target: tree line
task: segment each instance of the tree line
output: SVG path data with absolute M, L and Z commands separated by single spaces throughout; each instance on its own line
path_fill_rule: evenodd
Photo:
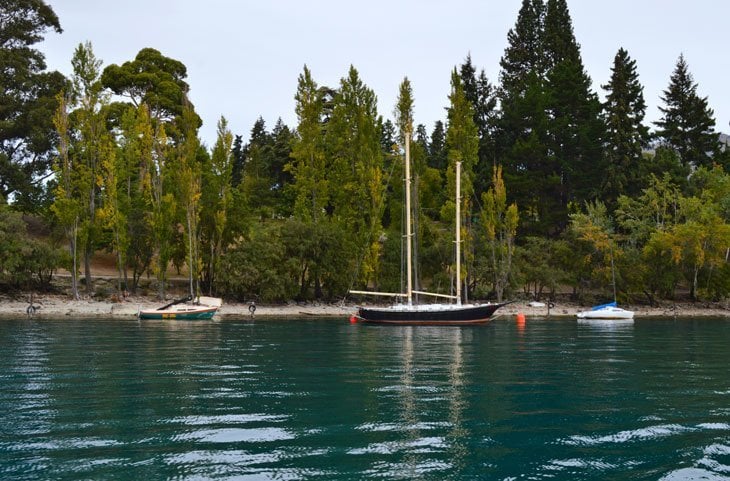
M 687 292 L 690 299 L 722 300 L 730 291 L 730 181 L 727 155 L 706 97 L 702 97 L 682 54 L 660 99 L 662 117 L 650 128 L 636 63 L 625 49 L 619 47 L 601 100 L 584 68 L 566 0 L 524 0 L 500 62 L 500 77 L 492 84 L 468 57 L 451 71 L 447 115 L 430 129 L 413 121 L 416 98 L 409 79 L 403 78 L 391 120 L 377 112 L 377 97 L 353 65 L 336 86 L 320 85 L 305 64 L 294 95 L 297 124 L 291 129 L 280 120 L 270 129 L 260 117 L 246 137 L 232 133 L 224 116 L 218 120 L 215 145 L 204 145 L 197 134 L 202 122 L 190 100 L 185 64 L 149 47 L 141 50 L 133 60 L 104 67 L 88 41 L 73 51 L 71 77 L 47 71 L 42 53 L 33 48 L 49 28 L 61 32 L 60 21 L 46 3 L 12 0 L 2 6 L 0 142 L 0 275 L 7 286 L 48 285 L 59 266 L 71 272 L 72 296 L 93 295 L 92 255 L 103 249 L 115 257 L 118 292 L 137 290 L 143 276 L 155 276 L 159 297 L 165 298 L 169 272 L 185 273 L 191 294 L 215 294 L 238 300 L 258 299 L 268 301 L 341 299 L 352 289 L 403 290 L 404 152 L 408 148 L 412 164 L 416 286 L 448 294 L 461 282 L 465 298 L 552 297 L 566 286 L 578 300 L 617 296 L 622 300 L 655 303 Z M 453 228 L 455 221 L 454 179 L 456 162 L 462 162 L 462 236 L 465 267 L 461 279 L 454 279 Z M 29 234 L 24 219 L 42 219 L 43 240 Z

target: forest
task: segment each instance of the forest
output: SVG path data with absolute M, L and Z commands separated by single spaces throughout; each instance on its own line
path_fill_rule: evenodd
M 451 83 L 446 116 L 428 127 L 412 119 L 417 89 L 404 77 L 391 116 L 377 112 L 377 97 L 352 65 L 337 85 L 320 85 L 305 64 L 292 97 L 298 125 L 255 123 L 246 135 L 234 134 L 221 114 L 213 147 L 203 144 L 198 132 L 202 122 L 190 100 L 185 65 L 150 46 L 122 64 L 103 65 L 88 41 L 71 53 L 72 76 L 49 70 L 37 45 L 48 31 L 62 32 L 61 21 L 44 1 L 9 0 L 0 4 L 0 274 L 3 290 L 49 290 L 60 268 L 71 274 L 70 297 L 95 296 L 92 257 L 101 251 L 115 258 L 117 293 L 137 292 L 142 278 L 155 278 L 156 295 L 165 299 L 171 275 L 185 278 L 191 294 L 210 294 L 237 301 L 285 302 L 350 300 L 349 289 L 401 292 L 403 283 L 404 151 L 409 147 L 412 177 L 416 287 L 447 294 L 460 282 L 465 299 L 554 299 L 560 292 L 583 304 L 617 297 L 620 302 L 655 304 L 666 300 L 719 301 L 730 296 L 730 158 L 706 97 L 701 96 L 686 59 L 680 54 L 659 101 L 660 119 L 650 125 L 645 119 L 647 105 L 635 60 L 618 45 L 608 83 L 595 88 L 584 66 L 566 0 L 523 0 L 516 22 L 508 34 L 498 78 L 489 80 L 468 55 L 442 76 Z M 462 162 L 461 230 L 463 262 L 461 279 L 454 279 L 455 162 Z

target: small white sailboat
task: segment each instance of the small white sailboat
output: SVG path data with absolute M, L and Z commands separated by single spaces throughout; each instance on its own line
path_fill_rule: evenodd
M 594 306 L 590 311 L 581 311 L 577 313 L 577 319 L 590 319 L 613 320 L 628 320 L 634 318 L 634 312 L 617 307 L 617 303 L 615 301 L 610 303 Z
M 576 314 L 578 319 L 584 319 L 588 320 L 592 319 L 607 320 L 633 320 L 634 316 L 634 312 L 620 308 L 617 305 L 615 269 L 613 253 L 613 246 L 611 243 L 611 266 L 613 295 L 614 301 L 612 302 L 595 306 L 590 311 L 580 311 Z

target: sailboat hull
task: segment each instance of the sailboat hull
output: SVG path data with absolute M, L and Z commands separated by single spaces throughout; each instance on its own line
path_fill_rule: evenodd
M 405 324 L 412 325 L 462 325 L 483 324 L 489 322 L 495 311 L 508 303 L 493 304 L 459 306 L 453 305 L 400 306 L 395 306 L 384 308 L 359 308 L 356 317 L 363 323 L 401 325 Z

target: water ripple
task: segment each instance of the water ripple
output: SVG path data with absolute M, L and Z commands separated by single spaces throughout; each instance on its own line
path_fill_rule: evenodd
M 657 425 L 638 429 L 622 431 L 614 434 L 598 436 L 592 436 L 578 435 L 570 436 L 563 444 L 572 445 L 590 446 L 611 443 L 623 443 L 653 439 L 659 438 L 695 431 L 694 428 L 677 425 Z

